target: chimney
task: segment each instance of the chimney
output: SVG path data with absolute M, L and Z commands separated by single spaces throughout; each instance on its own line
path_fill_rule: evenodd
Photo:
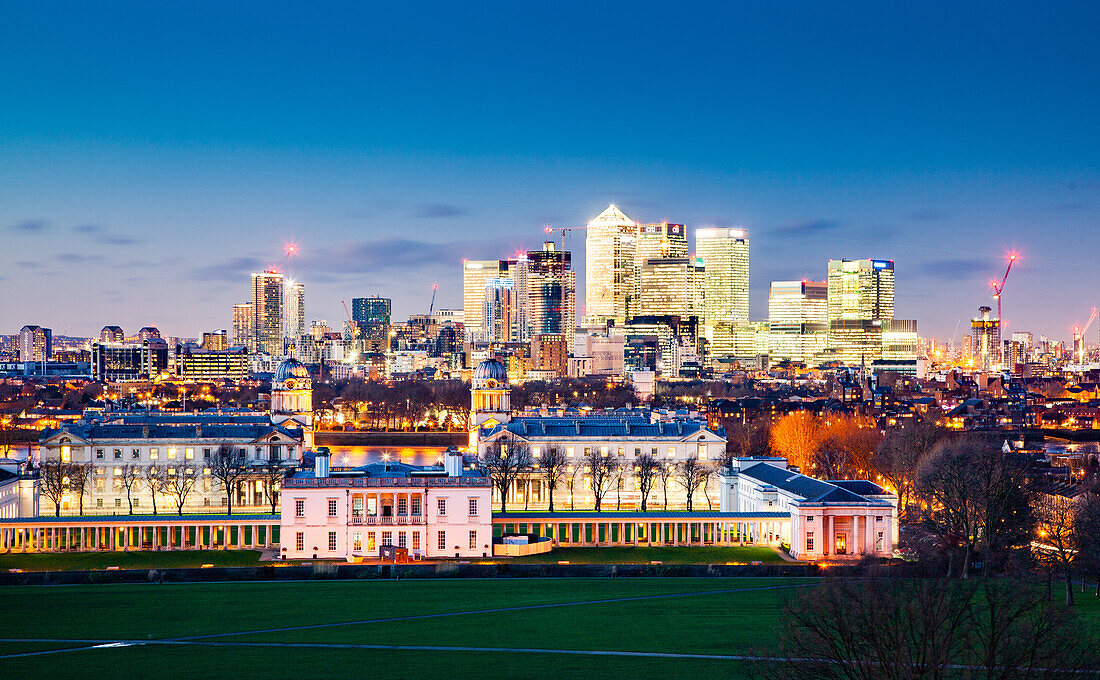
M 448 477 L 460 477 L 463 473 L 463 465 L 464 461 L 463 454 L 454 447 L 449 447 L 444 453 L 444 468 Z
M 314 468 L 315 478 L 325 478 L 329 477 L 330 465 L 329 451 L 327 447 L 318 447 L 315 452 L 315 461 Z

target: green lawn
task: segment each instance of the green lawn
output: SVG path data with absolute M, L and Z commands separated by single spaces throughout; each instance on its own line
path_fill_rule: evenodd
M 122 569 L 152 569 L 200 567 L 206 563 L 221 567 L 246 567 L 259 565 L 260 552 L 249 550 L 212 550 L 208 551 L 159 551 L 60 553 L 46 553 L 24 554 L 16 553 L 0 554 L 0 570 L 21 569 L 28 571 L 98 570 L 116 566 Z
M 555 548 L 549 553 L 509 559 L 509 563 L 555 564 L 560 561 L 567 561 L 573 564 L 648 564 L 653 561 L 659 561 L 665 564 L 714 564 L 762 562 L 766 564 L 783 563 L 783 559 L 771 548 L 747 546 L 743 547 L 611 547 Z
M 0 642 L 0 669 L 10 678 L 159 678 L 223 677 L 288 680 L 325 677 L 335 680 L 381 675 L 387 678 L 580 678 L 607 677 L 656 678 L 747 678 L 751 662 L 715 659 L 556 654 L 530 650 L 559 650 L 736 655 L 775 652 L 785 604 L 802 589 L 815 587 L 817 579 L 718 578 L 611 578 L 607 579 L 487 579 L 306 581 L 34 587 L 1 587 L 7 638 L 38 638 L 52 641 Z M 342 645 L 402 645 L 493 648 L 515 651 L 417 650 L 287 646 L 307 644 Z M 1100 626 L 1100 599 L 1082 595 L 1080 607 Z M 72 639 L 135 641 L 129 647 L 91 648 L 97 642 L 68 642 Z M 19 658 L 5 655 L 75 647 L 88 648 Z M 184 645 L 155 642 L 204 635 L 216 635 Z M 285 630 L 275 629 L 319 625 L 326 627 Z

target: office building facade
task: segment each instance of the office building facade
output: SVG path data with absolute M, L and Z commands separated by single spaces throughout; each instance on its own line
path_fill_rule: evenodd
M 589 326 L 599 326 L 609 324 L 621 326 L 634 314 L 636 303 L 636 256 L 637 233 L 635 223 L 612 204 L 588 224 L 586 236 L 586 286 L 584 323 Z
M 828 267 L 829 348 L 832 357 L 850 366 L 870 365 L 872 361 L 882 358 L 884 322 L 894 319 L 894 262 L 889 260 L 860 259 L 856 260 L 830 260 Z
M 298 281 L 286 281 L 286 296 L 284 337 L 290 343 L 294 343 L 307 332 L 306 317 L 306 310 L 305 287 L 303 283 Z
M 384 354 L 390 351 L 390 339 L 392 304 L 391 298 L 371 297 L 356 298 L 352 299 L 352 320 L 358 330 L 358 345 L 356 351 L 367 354 Z
M 705 228 L 696 230 L 696 254 L 702 261 L 704 269 L 704 334 L 708 342 L 708 353 L 713 358 L 731 356 L 736 353 L 734 334 L 737 328 L 749 322 L 748 284 L 749 280 L 749 238 L 746 230 L 734 228 Z
M 23 362 L 34 361 L 46 361 L 52 356 L 52 330 L 36 325 L 26 325 L 21 328 L 19 335 L 19 357 Z
M 786 361 L 813 365 L 820 354 L 825 348 L 828 338 L 828 322 L 827 283 L 811 281 L 773 281 L 770 286 L 769 297 L 769 335 L 768 352 L 771 366 Z
M 276 356 L 282 355 L 284 350 L 283 335 L 285 297 L 284 296 L 284 278 L 282 273 L 274 270 L 270 270 L 252 274 L 252 323 L 253 339 L 250 349 L 254 352 L 261 352 Z

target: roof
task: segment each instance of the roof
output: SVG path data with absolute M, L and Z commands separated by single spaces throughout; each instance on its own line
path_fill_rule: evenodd
M 885 502 L 867 498 L 834 483 L 819 480 L 797 472 L 765 463 L 758 463 L 738 471 L 739 474 L 747 476 L 796 496 L 807 502 L 818 503 L 883 503 Z
M 588 224 L 589 227 L 598 226 L 617 226 L 632 227 L 636 224 L 618 208 L 612 204 L 602 212 Z
M 563 417 L 520 417 L 506 424 L 493 425 L 486 437 L 504 431 L 526 439 L 628 438 L 680 440 L 698 434 L 708 433 L 713 436 L 719 436 L 710 430 L 700 421 L 650 422 L 647 418 L 633 417 L 614 418 L 596 417 L 567 418 Z
M 44 442 L 63 432 L 86 441 L 139 439 L 186 440 L 255 440 L 277 433 L 293 440 L 300 441 L 303 433 L 299 430 L 292 430 L 282 425 L 273 425 L 268 421 L 264 423 L 136 423 L 77 423 L 65 424 L 56 429 L 50 428 L 41 431 L 39 441 Z

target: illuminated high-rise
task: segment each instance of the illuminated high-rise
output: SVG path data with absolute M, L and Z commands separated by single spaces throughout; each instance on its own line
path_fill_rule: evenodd
M 811 281 L 773 281 L 770 286 L 768 319 L 769 327 L 769 357 L 772 365 L 785 361 L 799 362 L 808 365 L 813 365 L 817 356 L 825 349 L 828 335 L 827 283 Z
M 352 349 L 356 352 L 370 354 L 384 354 L 390 351 L 390 337 L 392 302 L 390 298 L 372 297 L 352 298 L 352 318 L 355 325 L 358 329 L 358 346 Z
M 500 260 L 463 260 L 463 308 L 464 326 L 467 340 L 485 340 L 488 335 L 485 322 L 485 293 L 486 287 L 491 279 L 500 278 Z
M 696 230 L 696 256 L 701 259 L 705 269 L 704 280 L 704 334 L 709 344 L 708 350 L 712 359 L 735 354 L 734 332 L 736 328 L 749 324 L 748 284 L 749 280 L 749 238 L 746 230 L 737 228 L 702 228 Z
M 302 335 L 306 334 L 307 328 L 306 323 L 305 290 L 304 284 L 298 281 L 286 280 L 285 337 L 290 343 L 296 343 Z
M 677 316 L 686 321 L 689 317 L 704 318 L 704 289 L 705 271 L 699 258 L 679 257 L 654 257 L 646 260 L 639 270 L 639 296 L 636 316 Z
M 637 239 L 635 253 L 635 265 L 639 270 L 644 265 L 646 260 L 653 258 L 685 257 L 689 254 L 686 236 L 686 229 L 684 225 L 665 222 L 659 223 L 637 224 Z
M 894 319 L 894 262 L 887 260 L 860 259 L 856 260 L 830 260 L 828 267 L 828 312 L 829 326 L 828 345 L 833 357 L 850 366 L 869 366 L 873 360 L 882 359 L 884 322 Z
M 530 317 L 529 280 L 530 264 L 526 254 L 522 254 L 515 258 L 500 260 L 499 264 L 500 278 L 511 281 L 510 306 L 511 314 L 510 321 L 511 327 L 508 332 L 512 342 L 528 342 L 530 338 Z M 493 332 L 493 324 L 487 321 L 487 327 L 492 337 L 497 337 Z
M 250 349 L 254 352 L 261 352 L 277 356 L 282 355 L 284 350 L 283 341 L 284 307 L 284 281 L 283 274 L 274 270 L 270 270 L 252 274 L 252 326 L 253 338 Z
M 991 316 L 991 308 L 987 306 L 980 306 L 979 315 L 971 320 L 971 326 L 973 338 L 973 354 L 975 367 L 985 370 L 997 369 L 1001 367 L 1001 356 L 1000 319 Z
M 637 239 L 636 224 L 612 204 L 588 224 L 586 235 L 586 282 L 584 323 L 589 326 L 598 326 L 610 323 L 621 326 L 634 314 L 636 289 L 636 268 L 635 255 Z
M 483 316 L 486 325 L 487 339 L 496 342 L 509 342 L 516 341 L 514 336 L 517 326 L 515 318 L 516 312 L 514 281 L 509 278 L 495 278 L 489 280 L 485 287 Z
M 52 354 L 52 330 L 36 325 L 26 325 L 21 328 L 19 335 L 19 359 L 24 362 L 39 362 L 48 361 Z
M 561 334 L 566 340 L 568 351 L 572 351 L 575 322 L 575 273 L 571 268 L 571 252 L 557 250 L 553 241 L 546 241 L 541 251 L 531 251 L 527 253 L 527 283 L 528 303 L 527 315 L 532 340 L 536 335 Z
M 231 340 L 232 346 L 238 346 L 251 347 L 253 340 L 253 329 L 252 331 L 253 312 L 251 303 L 241 303 L 233 305 L 232 312 L 232 336 Z

